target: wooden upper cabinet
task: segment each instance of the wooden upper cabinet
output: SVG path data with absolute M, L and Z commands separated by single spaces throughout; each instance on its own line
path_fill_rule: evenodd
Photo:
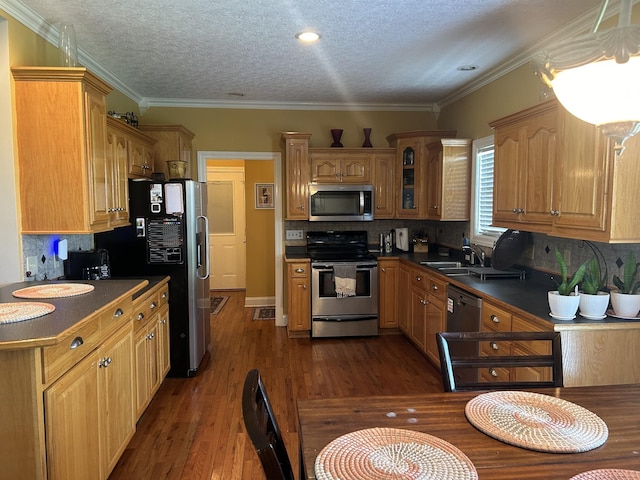
M 428 181 L 426 175 L 428 158 L 427 145 L 443 138 L 455 137 L 456 131 L 417 131 L 390 135 L 387 139 L 390 145 L 395 147 L 397 152 L 396 167 L 396 209 L 396 218 L 427 218 L 427 195 Z
M 640 163 L 636 161 L 640 150 L 640 136 L 630 137 L 622 155 L 614 155 L 612 142 L 595 126 L 582 121 L 570 114 L 554 99 L 491 123 L 495 130 L 494 212 L 494 225 L 521 229 L 562 237 L 610 243 L 640 243 L 640 218 L 629 205 L 637 188 L 637 180 L 640 176 Z
M 374 201 L 375 206 L 374 213 L 374 219 L 389 219 L 394 218 L 395 212 L 395 172 L 396 154 L 394 149 L 377 150 L 373 155 L 373 169 Z
M 496 226 L 511 228 L 522 228 L 529 231 L 540 232 L 549 232 L 551 227 L 551 214 L 554 169 L 556 156 L 556 138 L 557 110 L 555 102 L 552 100 L 489 124 L 495 129 L 494 192 L 493 221 Z
M 308 210 L 308 188 L 310 176 L 309 150 L 308 145 L 311 134 L 307 133 L 286 132 L 282 134 L 285 150 L 285 189 L 286 193 L 285 202 L 285 219 L 290 220 L 308 220 L 309 215 Z
M 84 68 L 28 67 L 12 67 L 15 84 L 16 133 L 19 167 L 19 181 L 22 234 L 57 233 L 93 233 L 112 229 L 110 210 L 111 192 L 109 165 L 106 156 L 106 116 L 105 97 L 112 88 Z
M 426 192 L 427 204 L 426 217 L 431 220 L 452 221 L 466 221 L 470 218 L 471 139 L 442 139 L 427 146 L 427 169 Z
M 153 159 L 140 159 L 144 165 L 145 160 L 153 162 L 153 172 L 163 173 L 168 180 L 169 178 L 169 170 L 167 165 L 167 161 L 174 160 L 179 160 L 187 162 L 185 173 L 185 177 L 196 179 L 197 175 L 197 168 L 194 163 L 193 158 L 193 149 L 192 142 L 195 134 L 181 125 L 139 125 L 138 128 L 148 136 L 157 141 L 148 154 Z
M 311 170 L 311 181 L 314 183 L 336 183 L 367 184 L 371 184 L 371 158 L 369 154 L 360 149 L 354 149 L 334 148 L 332 149 L 310 149 L 309 153 Z

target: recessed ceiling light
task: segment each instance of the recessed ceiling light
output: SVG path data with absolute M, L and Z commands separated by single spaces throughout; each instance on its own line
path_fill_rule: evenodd
M 307 43 L 312 43 L 319 40 L 321 36 L 317 33 L 312 31 L 304 31 L 306 32 L 301 32 L 296 34 L 295 37 L 300 40 Z
M 457 67 L 457 70 L 460 71 L 471 71 L 475 70 L 479 68 L 477 65 L 464 65 Z

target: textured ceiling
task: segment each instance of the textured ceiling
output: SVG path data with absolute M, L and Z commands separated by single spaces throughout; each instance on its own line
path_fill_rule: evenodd
M 480 82 L 514 59 L 526 60 L 527 51 L 572 22 L 590 25 L 595 19 L 600 0 L 303 0 L 21 0 L 0 0 L 0 7 L 13 15 L 13 10 L 28 7 L 33 29 L 49 33 L 49 41 L 56 42 L 59 21 L 74 23 L 82 65 L 104 68 L 138 103 L 231 102 L 253 104 L 352 104 L 421 106 L 445 102 L 469 86 Z M 301 44 L 293 36 L 304 29 L 314 29 L 323 36 L 316 45 Z M 478 70 L 460 73 L 456 68 L 467 64 L 478 65 Z

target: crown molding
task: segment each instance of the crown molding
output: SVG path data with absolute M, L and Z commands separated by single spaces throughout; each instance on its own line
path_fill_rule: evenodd
M 296 110 L 357 111 L 409 111 L 438 112 L 437 106 L 433 104 L 397 104 L 353 103 L 307 102 L 249 101 L 214 100 L 198 99 L 160 98 L 145 97 L 139 106 L 146 111 L 149 107 L 175 107 L 198 108 L 237 109 Z

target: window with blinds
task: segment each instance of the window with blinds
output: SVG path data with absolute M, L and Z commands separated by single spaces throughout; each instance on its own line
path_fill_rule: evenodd
M 505 229 L 491 226 L 493 220 L 492 215 L 493 210 L 494 166 L 494 140 L 493 136 L 489 136 L 473 141 L 473 174 L 474 172 L 472 211 L 472 226 L 471 238 L 474 243 L 487 246 L 492 246 L 495 241 Z

